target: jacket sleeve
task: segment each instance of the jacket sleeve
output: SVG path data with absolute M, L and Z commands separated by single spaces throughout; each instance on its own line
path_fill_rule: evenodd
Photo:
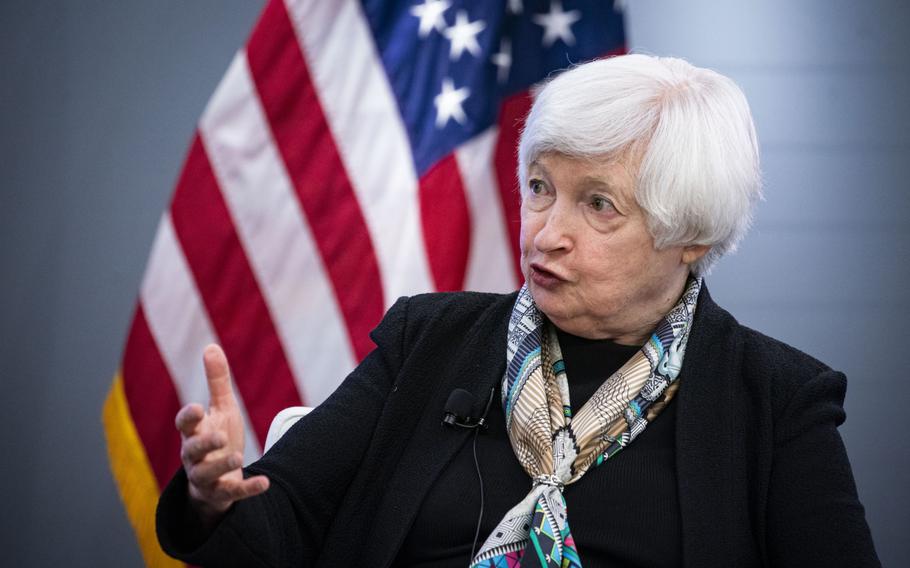
M 837 428 L 846 419 L 842 405 L 846 389 L 846 379 L 842 373 L 826 370 L 799 387 L 775 425 L 773 462 L 768 495 L 767 528 L 770 566 L 787 566 L 864 567 L 880 566 L 857 492 L 845 448 Z
M 407 299 L 400 299 L 389 311 L 371 336 L 377 346 L 326 401 L 292 427 L 264 457 L 244 470 L 246 475 L 264 474 L 270 478 L 270 488 L 264 494 L 237 502 L 211 531 L 205 531 L 189 503 L 186 475 L 181 468 L 162 493 L 157 510 L 156 522 L 159 541 L 166 553 L 191 564 L 205 566 L 307 566 L 315 564 L 325 533 L 370 443 L 373 431 L 400 367 L 406 333 Z

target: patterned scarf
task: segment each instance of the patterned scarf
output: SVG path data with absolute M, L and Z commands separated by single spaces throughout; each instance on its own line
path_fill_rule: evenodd
M 565 367 L 556 333 L 536 306 L 526 285 L 520 291 L 510 318 L 507 353 L 507 368 L 502 385 L 502 398 L 507 428 L 513 449 L 519 461 L 532 480 L 532 488 L 528 495 L 504 516 L 472 561 L 472 567 L 582 567 L 568 523 L 566 502 L 562 494 L 564 486 L 576 482 L 592 467 L 596 467 L 630 444 L 671 400 L 680 386 L 676 379 L 680 371 L 702 280 L 690 278 L 679 302 L 661 321 L 641 350 L 604 382 L 576 414 L 572 413 Z

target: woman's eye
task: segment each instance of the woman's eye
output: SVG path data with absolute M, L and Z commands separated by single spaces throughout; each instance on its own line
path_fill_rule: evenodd
M 612 208 L 612 203 L 606 198 L 602 196 L 597 195 L 592 198 L 591 203 L 591 207 L 596 211 L 601 212 Z
M 529 183 L 529 188 L 530 192 L 534 195 L 541 195 L 544 191 L 544 186 L 541 181 L 536 179 L 532 179 Z

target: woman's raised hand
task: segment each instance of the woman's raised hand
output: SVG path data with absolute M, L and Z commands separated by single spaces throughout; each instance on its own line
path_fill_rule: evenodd
M 191 501 L 205 521 L 215 521 L 236 501 L 262 493 L 269 487 L 269 479 L 261 475 L 244 479 L 241 468 L 243 459 L 244 439 L 243 419 L 232 389 L 229 367 L 223 350 L 215 344 L 206 347 L 203 356 L 206 377 L 210 398 L 208 412 L 198 403 L 187 404 L 176 414 L 176 426 L 182 437 L 181 459 L 189 481 L 189 495 Z

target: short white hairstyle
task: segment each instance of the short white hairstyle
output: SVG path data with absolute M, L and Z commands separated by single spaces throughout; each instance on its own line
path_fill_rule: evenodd
M 594 61 L 573 67 L 553 77 L 537 92 L 520 139 L 518 176 L 522 187 L 526 186 L 529 166 L 542 153 L 553 152 L 575 157 L 614 159 L 633 157 L 641 160 L 635 180 L 635 199 L 646 214 L 649 231 L 658 250 L 671 246 L 709 245 L 711 250 L 691 268 L 696 275 L 705 275 L 719 258 L 734 249 L 751 225 L 753 206 L 761 197 L 761 178 L 757 137 L 748 104 L 740 88 L 730 79 L 714 71 L 693 66 L 682 59 L 633 54 Z

